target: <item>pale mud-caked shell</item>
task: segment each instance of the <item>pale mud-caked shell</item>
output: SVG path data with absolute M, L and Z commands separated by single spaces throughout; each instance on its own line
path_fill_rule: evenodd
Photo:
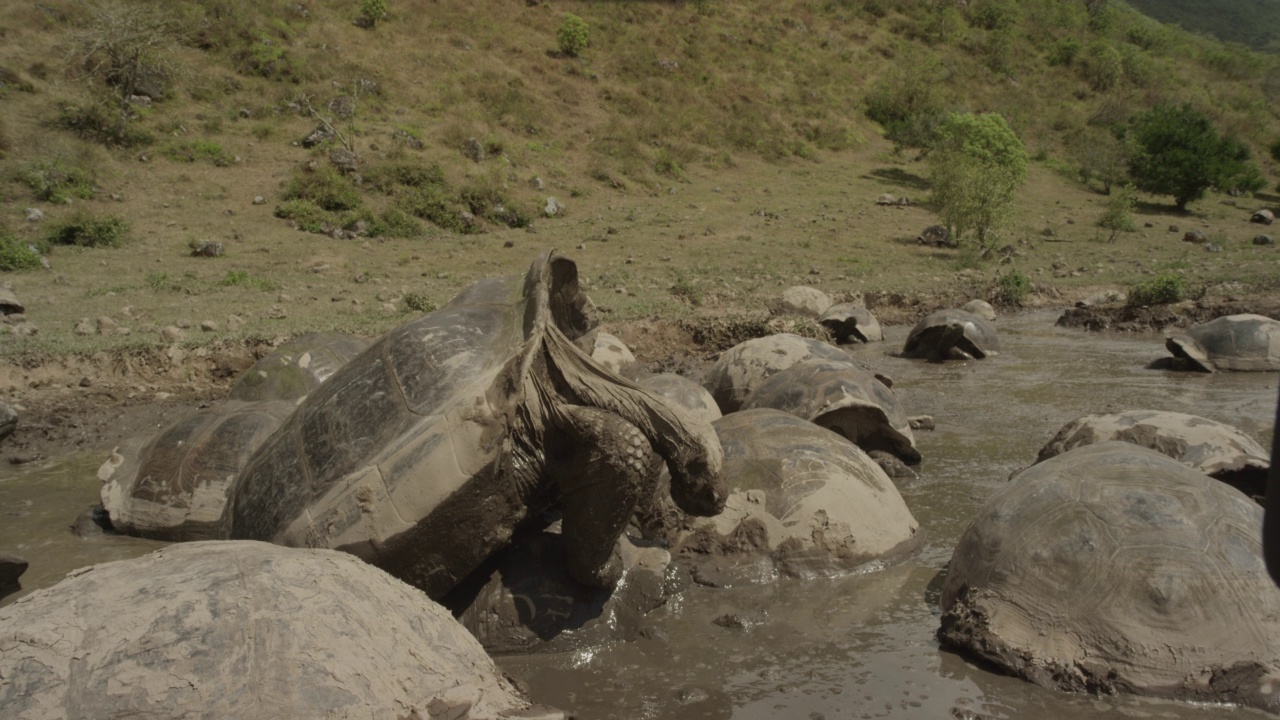
M 944 309 L 929 314 L 915 325 L 905 341 L 901 356 L 912 358 L 924 358 L 936 361 L 940 360 L 969 358 L 980 359 L 999 353 L 999 341 L 994 326 L 985 319 L 964 310 Z
M 1195 368 L 1209 372 L 1226 371 L 1280 371 L 1280 321 L 1256 314 L 1238 314 L 1219 318 L 1190 328 L 1186 333 L 1168 338 L 1165 346 L 1175 357 L 1191 362 Z
M 1082 416 L 1064 425 L 1040 451 L 1036 462 L 1043 461 L 1079 446 L 1119 440 L 1155 450 L 1256 497 L 1265 494 L 1266 473 L 1270 465 L 1270 454 L 1254 439 L 1237 428 L 1202 417 L 1176 412 L 1148 410 L 1137 410 L 1121 413 Z
M 721 417 L 722 413 L 709 391 L 701 385 L 686 377 L 673 373 L 655 373 L 641 378 L 637 381 L 639 385 L 671 401 L 693 415 L 710 423 Z
M 254 453 L 292 413 L 299 402 L 369 345 L 367 340 L 339 333 L 312 333 L 289 340 L 253 364 L 231 388 L 228 398 L 180 419 L 153 437 L 137 436 L 114 449 L 97 474 L 102 481 L 101 500 L 115 530 L 130 535 L 170 541 L 217 539 L 225 535 L 223 516 L 231 485 Z
M 97 565 L 74 572 L 59 584 L 27 596 L 0 611 L 0 709 L 12 720 L 60 720 L 66 718 L 152 718 L 156 719 L 293 718 L 501 717 L 562 718 L 562 713 L 530 705 L 501 674 L 479 644 L 444 609 L 413 588 L 347 554 L 333 551 L 288 549 L 264 543 L 215 541 L 178 544 L 139 558 Z
M 737 411 L 751 391 L 770 376 L 798 362 L 815 358 L 847 360 L 850 356 L 842 350 L 825 342 L 788 333 L 783 333 L 747 340 L 723 352 L 707 373 L 704 385 L 711 393 L 722 413 L 727 414 Z
M 993 307 L 986 301 L 979 299 L 975 299 L 966 303 L 961 309 L 989 321 L 994 321 L 997 316 Z
M 300 400 L 368 347 L 370 341 L 355 336 L 339 333 L 310 333 L 289 340 L 251 366 L 236 382 L 228 393 L 228 399 L 244 401 Z
M 745 400 L 741 409 L 770 408 L 786 412 L 835 432 L 868 452 L 877 450 L 887 452 L 910 464 L 920 463 L 921 456 L 914 444 L 914 438 L 907 415 L 895 393 L 871 372 L 849 360 L 838 361 L 817 359 L 799 362 L 773 375 L 761 383 Z
M 576 344 L 595 361 L 615 374 L 624 375 L 636 364 L 636 359 L 633 353 L 621 339 L 612 334 L 597 330 L 592 330 L 577 340 Z
M 942 586 L 940 640 L 946 645 L 1045 687 L 1089 693 L 1127 693 L 1209 702 L 1240 703 L 1276 712 L 1280 707 L 1280 592 L 1267 575 L 1261 545 L 1262 508 L 1243 494 L 1158 452 L 1123 442 L 1109 442 L 1076 448 L 1024 470 L 985 504 L 959 540 Z
M 836 575 L 865 567 L 868 563 L 894 560 L 912 551 L 918 543 L 918 525 L 892 481 L 866 453 L 839 435 L 787 413 L 770 409 L 755 409 L 729 414 L 714 423 L 725 452 L 725 476 L 731 490 L 724 512 L 712 518 L 679 518 L 651 504 L 636 517 L 645 535 L 668 543 L 676 556 L 693 565 L 694 578 L 703 584 L 726 585 L 768 582 L 780 576 L 807 578 Z
M 770 312 L 775 315 L 792 315 L 817 319 L 832 304 L 832 300 L 826 293 L 816 288 L 805 286 L 793 286 L 783 291 L 780 297 L 773 300 L 769 305 Z
M 643 618 L 668 600 L 668 590 L 664 575 L 672 559 L 668 551 L 658 547 L 638 545 L 625 535 L 617 541 L 623 576 L 614 591 L 584 586 L 566 573 L 564 539 L 555 526 L 542 532 L 518 534 L 510 545 L 495 555 L 488 564 L 444 598 L 444 604 L 454 609 L 458 620 L 492 654 L 564 652 L 635 639 L 643 629 Z
M 828 329 L 838 344 L 877 342 L 883 341 L 884 337 L 882 328 L 874 314 L 864 306 L 856 303 L 841 303 L 830 307 L 818 317 L 819 323 Z

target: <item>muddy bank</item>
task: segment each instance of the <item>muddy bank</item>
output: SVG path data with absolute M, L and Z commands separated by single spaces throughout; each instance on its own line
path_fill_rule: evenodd
M 1125 305 L 1099 305 L 1068 308 L 1057 320 L 1058 326 L 1095 331 L 1146 332 L 1185 328 L 1212 320 L 1222 316 L 1240 314 L 1255 314 L 1280 319 L 1280 300 L 1268 298 L 1230 299 L 1222 301 L 1187 301 L 1175 304 L 1146 307 L 1132 307 Z

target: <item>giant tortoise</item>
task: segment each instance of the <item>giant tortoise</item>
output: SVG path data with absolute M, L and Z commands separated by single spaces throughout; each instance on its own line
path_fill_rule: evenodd
M 714 514 L 722 509 L 721 450 L 712 428 L 599 365 L 572 342 L 593 326 L 588 300 L 580 292 L 574 262 L 546 252 L 536 258 L 526 274 L 478 281 L 441 309 L 392 329 L 310 395 L 252 458 L 232 489 L 226 520 L 229 537 L 349 551 L 439 599 L 524 526 L 541 521 L 547 509 L 561 509 L 568 568 L 575 580 L 592 587 L 611 587 L 621 572 L 614 545 L 638 498 L 652 491 L 663 457 L 672 476 L 673 499 L 688 513 Z
M 293 338 L 259 360 L 244 373 L 230 389 L 227 400 L 210 405 L 176 421 L 153 437 L 139 436 L 114 449 L 99 471 L 102 505 L 114 530 L 131 535 L 169 541 L 216 539 L 224 534 L 222 519 L 231 484 L 259 446 L 285 421 L 299 402 L 366 347 L 369 341 L 341 333 L 315 333 Z
M 1120 440 L 1156 450 L 1226 483 L 1257 499 L 1265 495 L 1266 474 L 1270 464 L 1269 454 L 1258 442 L 1237 428 L 1205 418 L 1182 413 L 1150 410 L 1138 410 L 1120 413 L 1082 416 L 1064 425 L 1038 453 L 1037 463 L 1076 447 L 1113 440 Z
M 1045 687 L 1092 693 L 1129 693 L 1199 701 L 1242 703 L 1276 712 L 1280 704 L 1280 592 L 1266 574 L 1260 538 L 1262 508 L 1241 493 L 1158 452 L 1124 442 L 1114 441 L 1076 448 L 1026 469 L 989 500 L 959 539 L 942 586 L 940 642 Z
M 910 358 L 923 358 L 935 361 L 951 359 L 982 359 L 998 353 L 999 343 L 996 331 L 989 321 L 965 310 L 943 309 L 929 314 L 914 326 L 905 342 L 901 355 Z
M 822 341 L 789 333 L 780 333 L 747 340 L 723 352 L 708 371 L 704 383 L 724 414 L 737 411 L 748 394 L 768 377 L 798 362 L 813 358 L 822 358 L 834 360 L 848 360 L 850 356 L 845 351 Z
M 907 416 L 894 392 L 873 373 L 848 360 L 815 359 L 799 362 L 767 378 L 746 397 L 741 409 L 768 408 L 784 411 L 840 434 L 867 452 L 878 451 L 888 452 L 907 464 L 917 464 L 921 461 Z
M 1166 346 L 1176 360 L 1195 370 L 1210 372 L 1227 371 L 1280 371 L 1280 321 L 1256 314 L 1238 314 L 1219 318 L 1190 328 L 1183 334 L 1166 339 Z
M 819 323 L 829 330 L 837 344 L 866 343 L 884 341 L 883 331 L 876 317 L 865 307 L 857 303 L 842 303 L 828 307 L 818 318 Z
M 136 559 L 106 563 L 78 570 L 53 587 L 33 593 L 0 610 L 0 708 L 5 718 L 36 720 L 104 718 L 194 719 L 253 718 L 564 718 L 562 713 L 530 705 L 502 675 L 481 647 L 446 610 L 407 585 L 349 555 L 333 551 L 288 549 L 265 543 L 213 541 L 178 544 Z
M 636 523 L 646 537 L 668 544 L 681 561 L 692 565 L 695 580 L 707 585 L 725 585 L 768 582 L 781 575 L 802 578 L 835 575 L 860 568 L 870 562 L 892 559 L 916 548 L 918 525 L 894 484 L 866 453 L 838 434 L 782 411 L 764 408 L 730 413 L 713 423 L 725 452 L 725 477 L 732 490 L 723 513 L 711 518 L 681 518 L 658 493 L 637 512 Z

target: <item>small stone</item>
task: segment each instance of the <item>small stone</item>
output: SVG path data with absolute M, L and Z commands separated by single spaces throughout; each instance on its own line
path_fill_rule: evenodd
M 544 207 L 544 214 L 548 217 L 555 217 L 562 214 L 565 209 L 564 205 L 554 197 L 548 197 Z
M 266 198 L 260 195 L 258 195 L 253 198 L 252 203 L 255 205 L 262 205 L 266 203 Z
M 115 321 L 109 317 L 105 316 L 99 316 L 96 321 L 96 329 L 99 334 L 110 334 L 115 332 L 119 327 Z
M 96 334 L 96 328 L 88 318 L 81 318 L 74 327 L 73 330 L 74 334 L 84 336 Z
M 26 208 L 26 220 L 30 222 L 38 222 L 44 220 L 44 214 L 39 208 Z
M 504 243 L 503 247 L 506 248 L 513 248 L 515 245 L 514 241 L 510 240 L 506 240 Z
M 161 336 L 168 342 L 173 343 L 180 342 L 186 338 L 186 333 L 180 328 L 171 325 L 163 327 L 160 331 Z
M 224 247 L 221 242 L 209 240 L 201 240 L 191 242 L 191 255 L 194 257 L 212 257 L 210 258 L 222 257 L 224 253 Z
M 1252 242 L 1254 245 L 1265 246 L 1275 245 L 1274 239 L 1268 235 L 1258 235 L 1253 238 Z
M 200 330 L 207 332 L 213 332 L 219 330 L 219 325 L 215 321 L 209 320 L 205 320 L 200 323 Z

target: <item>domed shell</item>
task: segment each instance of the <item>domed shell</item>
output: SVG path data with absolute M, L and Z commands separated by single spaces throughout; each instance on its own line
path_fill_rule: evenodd
M 638 380 L 639 385 L 671 401 L 685 410 L 709 423 L 723 416 L 713 397 L 707 389 L 690 379 L 674 373 L 657 373 L 643 377 Z
M 957 543 L 942 589 L 941 642 L 1045 687 L 1101 693 L 1122 692 L 1200 701 L 1240 703 L 1273 710 L 1280 706 L 1280 686 L 1272 680 L 1280 671 L 1280 589 L 1273 585 L 1265 569 L 1261 545 L 1262 508 L 1242 494 L 1162 454 L 1124 442 L 1108 442 L 1074 449 L 1024 470 L 982 508 Z
M 78 717 L 219 719 L 226 718 L 315 718 L 476 717 L 563 717 L 544 708 L 541 715 L 504 678 L 480 646 L 445 610 L 416 590 L 349 555 L 340 552 L 287 549 L 263 543 L 220 541 L 178 544 L 139 558 L 96 565 L 0 610 L 0 636 L 14 641 L 0 644 L 0 704 L 7 717 L 37 719 Z
M 819 322 L 830 331 L 837 344 L 877 342 L 884 340 L 882 328 L 875 316 L 865 307 L 856 303 L 842 303 L 829 307 L 819 318 Z
M 961 309 L 989 321 L 994 321 L 997 316 L 993 307 L 986 301 L 979 299 L 974 299 L 965 304 Z
M 236 382 L 228 393 L 228 399 L 244 401 L 298 400 L 310 393 L 336 371 L 354 358 L 370 344 L 368 340 L 350 335 L 338 333 L 310 333 L 291 339 L 251 366 Z
M 921 456 L 915 445 L 908 418 L 896 395 L 871 372 L 850 361 L 807 360 L 795 364 L 769 377 L 747 396 L 741 409 L 769 408 L 784 411 L 837 433 L 868 452 L 878 450 L 890 453 L 907 463 L 920 463 Z
M 221 402 L 182 418 L 153 438 L 137 437 L 116 448 L 99 469 L 98 477 L 104 483 L 99 496 L 115 530 L 132 536 L 171 541 L 219 539 L 225 535 L 222 519 L 231 487 L 254 453 L 281 425 L 297 407 L 292 401 L 248 402 L 230 400 Z
M 596 330 L 593 330 L 576 341 L 580 348 L 595 361 L 612 372 L 621 375 L 630 370 L 636 363 L 636 358 L 632 352 L 621 339 L 612 334 Z
M 753 339 L 740 343 L 721 354 L 708 372 L 704 384 L 711 393 L 722 413 L 728 414 L 738 410 L 748 394 L 763 381 L 775 373 L 801 361 L 816 358 L 847 361 L 849 354 L 825 342 L 788 333 L 781 333 Z
M 964 310 L 947 309 L 932 312 L 916 324 L 904 344 L 902 356 L 912 358 L 925 358 L 930 360 L 963 359 L 968 358 L 981 359 L 999 353 L 999 342 L 994 326 L 985 319 Z
M 704 584 L 723 585 L 769 582 L 780 575 L 804 578 L 835 575 L 856 569 L 875 559 L 889 560 L 914 550 L 918 541 L 918 525 L 893 482 L 866 453 L 839 435 L 787 413 L 770 409 L 751 409 L 729 414 L 713 423 L 725 452 L 724 472 L 731 490 L 724 512 L 712 518 L 672 518 L 673 514 L 650 506 L 637 517 L 646 536 L 668 542 L 674 555 L 691 548 L 695 579 Z
M 1166 341 L 1166 347 L 1176 357 L 1189 361 L 1198 369 L 1209 372 L 1224 371 L 1280 371 L 1280 321 L 1256 314 L 1238 314 L 1219 318 L 1190 328 L 1185 334 L 1172 337 Z
M 832 300 L 826 293 L 816 288 L 805 286 L 793 286 L 788 288 L 775 300 L 770 305 L 770 312 L 775 315 L 793 315 L 811 318 L 817 318 L 828 308 L 832 305 Z
M 1270 454 L 1255 440 L 1237 428 L 1202 417 L 1181 413 L 1150 410 L 1137 410 L 1121 413 L 1082 416 L 1064 425 L 1040 451 L 1037 463 L 1077 447 L 1114 440 L 1119 440 L 1155 450 L 1202 472 L 1225 482 L 1253 497 L 1265 495 L 1266 472 L 1270 466 Z

